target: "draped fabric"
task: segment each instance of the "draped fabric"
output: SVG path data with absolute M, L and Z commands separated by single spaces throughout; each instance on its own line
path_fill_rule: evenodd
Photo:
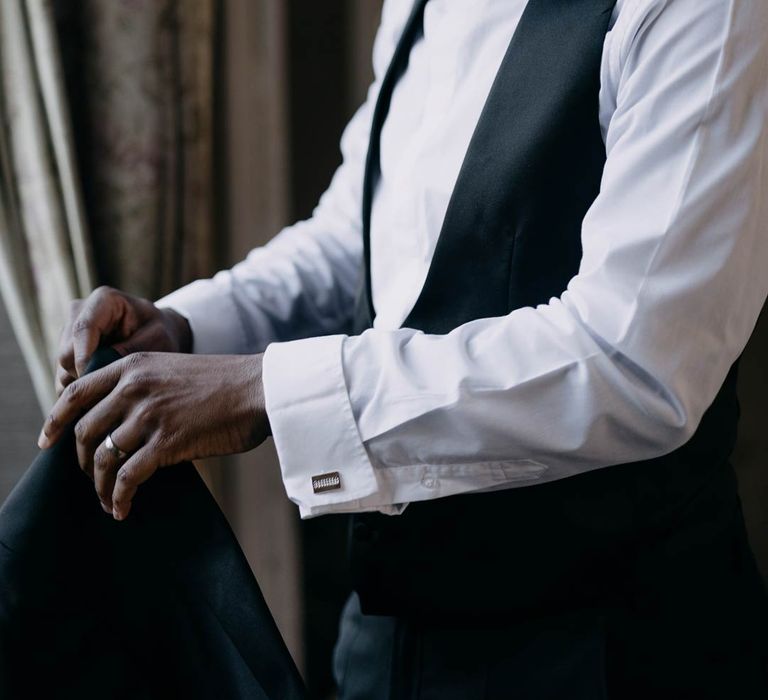
M 59 329 L 68 313 L 68 303 L 73 298 L 87 294 L 95 282 L 73 149 L 72 131 L 62 90 L 61 69 L 50 5 L 42 0 L 4 0 L 0 7 L 0 291 L 28 365 L 36 394 L 44 411 L 53 401 L 53 370 Z
M 217 39 L 217 0 L 57 0 L 56 7 L 67 81 L 99 281 L 148 298 L 158 297 L 197 277 L 210 276 L 218 267 L 214 243 L 215 190 L 213 175 L 214 52 Z
M 189 462 L 161 470 L 139 490 L 131 517 L 121 524 L 102 513 L 91 484 L 79 468 L 71 429 L 60 442 L 39 454 L 0 511 L 0 696 L 5 700 L 48 697 L 77 699 L 172 698 L 198 699 L 299 700 L 306 698 L 302 683 L 241 550 L 224 517 Z M 89 369 L 97 369 L 119 358 L 115 351 L 104 347 L 96 353 Z

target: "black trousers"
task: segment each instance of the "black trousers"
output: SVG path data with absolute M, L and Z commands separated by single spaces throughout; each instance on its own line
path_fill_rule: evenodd
M 723 469 L 693 497 L 675 528 L 632 552 L 616 581 L 611 596 L 588 606 L 578 606 L 546 617 L 474 627 L 453 625 L 451 620 L 430 621 L 363 615 L 356 595 L 351 596 L 343 613 L 333 662 L 340 700 L 690 700 L 766 700 L 768 694 L 766 643 L 768 612 L 765 591 L 747 540 L 741 508 L 733 486 L 732 469 Z
M 598 616 L 581 613 L 516 628 L 476 629 L 421 625 L 389 617 L 364 616 L 360 611 L 358 598 L 353 594 L 343 612 L 339 638 L 334 657 L 334 673 L 339 689 L 338 700 L 488 700 L 518 698 L 525 700 L 559 699 L 576 700 L 603 700 L 607 697 L 605 684 L 603 639 Z

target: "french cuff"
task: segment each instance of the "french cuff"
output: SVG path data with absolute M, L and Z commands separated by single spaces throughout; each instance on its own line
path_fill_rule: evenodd
M 245 350 L 246 340 L 238 313 L 230 296 L 212 288 L 212 283 L 208 280 L 199 280 L 185 286 L 156 301 L 155 305 L 160 308 L 169 308 L 180 314 L 188 321 L 192 334 L 192 353 L 197 354 L 237 354 Z
M 271 344 L 267 347 L 263 362 L 263 380 L 266 408 L 280 464 L 284 486 L 288 497 L 298 505 L 303 518 L 330 512 L 347 512 L 361 509 L 363 503 L 379 491 L 376 474 L 360 437 L 350 404 L 342 366 L 342 347 L 346 336 L 336 335 Z

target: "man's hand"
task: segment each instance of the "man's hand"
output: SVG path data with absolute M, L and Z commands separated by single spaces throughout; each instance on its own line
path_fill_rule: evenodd
M 86 300 L 73 300 L 69 321 L 62 331 L 59 348 L 56 388 L 58 396 L 71 383 L 82 374 L 93 352 L 103 342 L 107 342 L 123 355 L 141 351 L 176 352 L 190 352 L 192 340 L 190 328 L 186 320 L 177 313 L 169 309 L 159 309 L 150 301 L 138 298 L 108 287 L 99 287 Z
M 261 377 L 262 355 L 221 356 L 139 352 L 71 382 L 63 392 L 45 423 L 38 442 L 42 450 L 57 442 L 68 425 L 77 420 L 75 431 L 78 459 L 81 467 L 93 480 L 103 508 L 120 521 L 127 516 L 138 487 L 160 467 L 172 465 L 186 460 L 244 452 L 257 446 L 269 435 L 269 425 L 265 410 Z M 128 455 L 122 460 L 105 447 L 105 439 L 110 432 L 115 446 Z

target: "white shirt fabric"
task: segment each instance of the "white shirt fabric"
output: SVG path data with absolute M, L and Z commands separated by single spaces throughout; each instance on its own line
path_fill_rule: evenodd
M 180 289 L 157 303 L 175 308 L 189 320 L 198 353 L 253 353 L 263 351 L 266 402 L 287 493 L 305 517 L 332 512 L 377 510 L 396 515 L 410 502 L 486 490 L 526 486 L 668 453 L 689 440 L 752 331 L 768 291 L 768 5 L 752 0 L 618 0 L 604 45 L 598 113 L 608 156 L 599 195 L 583 221 L 581 267 L 562 295 L 540 306 L 471 322 L 442 337 L 400 327 L 421 291 L 464 154 L 497 70 L 526 4 L 524 0 L 430 0 L 425 10 L 424 35 L 413 48 L 408 69 L 397 85 L 381 138 L 381 179 L 374 198 L 371 233 L 374 328 L 356 337 L 345 336 L 359 282 L 362 255 L 361 194 L 371 116 L 380 85 L 413 0 L 386 0 L 373 52 L 375 79 L 366 101 L 347 127 L 342 140 L 343 161 L 310 220 L 291 226 L 230 270 Z M 341 489 L 314 494 L 310 477 L 335 470 L 341 474 Z

